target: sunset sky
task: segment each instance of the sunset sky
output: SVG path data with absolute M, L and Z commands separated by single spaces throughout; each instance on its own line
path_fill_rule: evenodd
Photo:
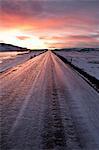
M 0 42 L 3 42 L 29 48 L 54 48 L 75 47 L 99 47 L 99 0 L 0 0 Z

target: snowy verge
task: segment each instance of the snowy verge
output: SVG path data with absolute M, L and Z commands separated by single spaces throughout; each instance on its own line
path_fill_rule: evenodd
M 89 74 L 82 69 L 75 65 L 70 61 L 68 60 L 64 57 L 54 52 L 53 53 L 59 57 L 63 62 L 68 64 L 69 65 L 75 70 L 79 73 L 81 74 L 78 74 L 82 76 L 80 77 L 83 77 L 84 81 L 85 79 L 87 83 L 88 82 L 93 88 L 99 92 L 99 80 Z
M 45 52 L 46 51 L 34 51 L 26 53 L 21 54 L 23 53 L 17 55 L 13 57 L 12 56 L 12 52 L 10 52 L 11 54 L 11 58 L 10 55 L 8 59 L 2 59 L 2 56 L 0 59 L 1 60 L 0 67 L 0 73 L 2 73 L 12 68 L 13 67 L 14 67 L 23 63 L 29 60 L 30 59 L 31 59 Z M 4 51 L 3 53 L 5 53 Z

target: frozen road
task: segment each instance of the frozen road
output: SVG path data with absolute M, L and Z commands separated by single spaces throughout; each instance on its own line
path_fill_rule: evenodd
M 48 51 L 26 62 L 15 67 L 0 75 L 1 95 L 1 143 L 1 150 L 99 150 L 99 94 L 91 87 L 73 70 L 67 65 L 63 63 L 60 59 L 51 52 Z

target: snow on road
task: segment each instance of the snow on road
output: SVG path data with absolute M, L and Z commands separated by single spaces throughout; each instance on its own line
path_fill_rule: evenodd
M 51 52 L 48 51 L 24 63 L 17 67 L 13 68 L 6 72 L 1 74 L 0 81 L 2 86 L 1 93 L 1 111 L 2 115 L 1 122 L 1 149 L 4 150 L 44 150 L 42 149 L 51 150 L 99 150 L 99 94 L 82 79 L 75 71 L 71 70 L 68 65 L 64 64 L 60 59 Z

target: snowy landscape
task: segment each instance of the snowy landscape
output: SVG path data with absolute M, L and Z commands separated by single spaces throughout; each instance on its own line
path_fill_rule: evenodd
M 83 70 L 92 76 L 99 80 L 99 50 L 95 50 L 95 49 L 92 51 L 85 51 L 79 52 L 75 50 L 73 51 L 67 52 L 69 51 L 56 51 L 56 53 L 62 56 L 68 60 L 70 62 L 79 68 Z
M 30 51 L 21 52 L 13 51 L 15 52 L 8 51 L 10 52 L 0 52 L 0 72 L 6 71 L 6 70 L 11 68 L 24 62 L 42 53 L 44 51 L 34 51 L 28 52 Z
M 99 0 L 0 0 L 0 150 L 99 150 Z

